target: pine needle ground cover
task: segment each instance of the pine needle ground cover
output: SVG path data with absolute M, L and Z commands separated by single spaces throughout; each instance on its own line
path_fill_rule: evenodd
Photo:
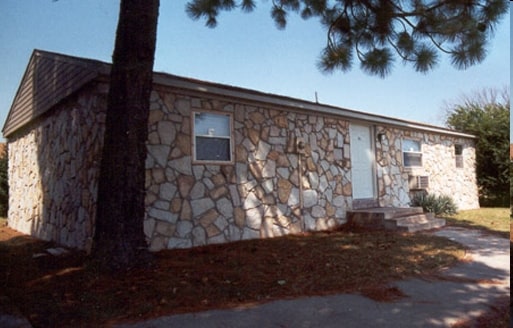
M 4 225 L 0 231 L 0 309 L 17 308 L 35 327 L 52 326 L 94 326 L 139 320 L 156 316 L 218 308 L 245 307 L 276 299 L 343 293 L 359 293 L 379 301 L 391 301 L 404 296 L 387 284 L 394 280 L 433 273 L 462 259 L 465 254 L 464 247 L 447 239 L 425 234 L 405 234 L 349 229 L 331 232 L 307 234 L 270 239 L 254 240 L 182 250 L 171 250 L 155 253 L 155 267 L 113 275 L 98 272 L 82 253 L 77 252 L 57 257 L 49 256 L 33 257 L 53 245 L 15 233 Z

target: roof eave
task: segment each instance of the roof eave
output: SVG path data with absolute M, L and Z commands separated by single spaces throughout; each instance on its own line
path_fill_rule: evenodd
M 291 108 L 293 108 L 339 116 L 347 119 L 402 128 L 412 129 L 464 138 L 476 138 L 476 136 L 432 125 L 368 113 L 317 103 L 311 102 L 304 100 L 250 90 L 214 83 L 185 78 L 164 73 L 154 73 L 153 83 L 203 93 L 215 94 L 216 95 L 243 99 L 247 101 L 256 102 Z

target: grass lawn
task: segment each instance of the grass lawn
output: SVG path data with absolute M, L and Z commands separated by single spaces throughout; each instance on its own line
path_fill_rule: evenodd
M 453 216 L 445 217 L 448 225 L 454 225 L 483 230 L 500 236 L 506 238 L 510 238 L 510 212 L 509 208 L 481 208 L 481 209 L 462 211 Z
M 156 316 L 218 308 L 245 306 L 277 299 L 340 293 L 359 293 L 379 301 L 390 301 L 401 297 L 401 292 L 387 284 L 394 280 L 433 273 L 462 259 L 466 253 L 462 246 L 447 239 L 427 234 L 404 234 L 349 229 L 331 232 L 309 234 L 201 247 L 191 249 L 162 251 L 155 254 L 155 268 L 111 275 L 98 272 L 82 253 L 76 252 L 68 256 L 55 257 L 51 256 L 32 257 L 53 245 L 17 233 L 6 227 L 0 225 L 0 311 L 19 309 L 35 327 L 62 326 L 104 326 L 118 322 L 139 320 Z

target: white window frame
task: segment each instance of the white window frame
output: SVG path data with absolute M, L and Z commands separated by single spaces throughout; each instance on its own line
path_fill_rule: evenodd
M 419 167 L 423 167 L 423 160 L 422 145 L 420 141 L 419 140 L 411 139 L 403 139 L 402 146 L 403 159 L 403 163 L 404 167 L 413 168 Z M 413 165 L 409 164 L 407 165 L 407 156 L 415 157 L 419 158 L 420 164 L 421 165 Z M 410 149 L 409 150 L 405 149 L 405 143 L 406 143 L 409 142 L 417 145 L 419 147 L 410 147 Z
M 216 165 L 232 164 L 234 163 L 233 120 L 233 115 L 230 113 L 214 111 L 193 110 L 191 114 L 191 122 L 192 148 L 193 164 L 218 164 Z M 229 159 L 225 160 L 205 159 L 197 159 L 197 137 L 217 139 L 222 139 L 229 140 Z M 224 116 L 228 118 L 229 131 L 228 135 L 216 135 L 215 129 L 206 133 L 196 134 L 196 114 L 206 114 L 213 115 Z

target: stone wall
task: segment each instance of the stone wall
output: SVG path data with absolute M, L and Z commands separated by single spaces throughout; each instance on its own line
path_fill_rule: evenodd
M 8 139 L 9 170 L 8 168 L 10 192 L 9 199 L 8 224 L 14 229 L 47 240 L 54 240 L 66 246 L 84 249 L 90 247 L 93 230 L 96 202 L 99 162 L 104 123 L 105 94 L 107 89 L 103 86 L 94 85 L 79 96 L 68 100 L 53 111 L 51 116 L 42 117 Z
M 187 247 L 245 239 L 276 236 L 308 230 L 320 230 L 329 228 L 345 222 L 345 212 L 351 205 L 351 194 L 350 171 L 345 163 L 350 159 L 344 150 L 348 145 L 348 122 L 326 117 L 309 115 L 250 104 L 243 104 L 229 100 L 202 98 L 192 95 L 182 95 L 161 90 L 152 94 L 147 166 L 147 186 L 145 232 L 153 250 L 165 248 Z M 235 149 L 235 163 L 226 165 L 193 164 L 191 142 L 191 117 L 194 110 L 225 112 L 233 114 L 234 122 L 233 138 Z M 297 138 L 302 138 L 306 144 L 304 154 L 299 154 L 296 148 Z
M 408 176 L 429 176 L 429 188 L 425 191 L 439 195 L 450 195 L 460 210 L 479 208 L 478 192 L 475 171 L 475 144 L 472 139 L 422 132 L 411 131 L 379 126 L 376 132 L 384 135 L 381 142 L 376 142 L 376 157 L 380 206 L 404 206 L 410 203 L 410 199 L 413 194 L 409 189 Z M 406 168 L 403 164 L 402 143 L 403 139 L 412 139 L 420 142 L 422 149 L 422 167 Z M 461 145 L 463 149 L 463 168 L 456 168 L 455 145 Z
M 146 163 L 146 210 L 144 229 L 151 250 L 179 248 L 257 238 L 270 237 L 310 230 L 323 230 L 345 223 L 347 210 L 353 207 L 351 176 L 349 121 L 336 117 L 254 103 L 156 86 L 152 93 L 149 122 L 148 155 Z M 17 230 L 72 247 L 89 249 L 94 231 L 98 172 L 106 102 L 107 85 L 93 84 L 49 113 L 9 138 L 9 176 L 10 190 L 9 225 Z M 404 130 L 377 125 L 372 129 L 383 136 L 375 142 L 377 197 L 380 206 L 408 206 L 410 201 L 408 175 L 428 175 L 430 180 L 429 192 L 452 195 L 461 209 L 478 207 L 474 170 L 475 153 L 472 140 Z M 218 165 L 193 163 L 191 123 L 194 110 L 227 113 L 233 116 L 233 163 Z M 423 167 L 414 169 L 404 168 L 401 147 L 403 138 L 414 138 L 422 141 Z M 464 145 L 464 169 L 455 169 L 454 143 Z M 298 138 L 305 142 L 304 154 L 297 150 Z
M 475 149 L 475 143 L 470 139 L 450 137 L 450 136 L 431 134 L 421 134 L 413 132 L 405 135 L 410 136 L 422 140 L 423 163 L 423 167 L 419 169 L 414 169 L 407 172 L 413 175 L 424 175 L 429 177 L 429 185 L 428 192 L 439 195 L 446 195 L 451 196 L 460 210 L 472 209 L 479 208 L 477 181 L 475 173 L 475 162 L 476 158 Z M 463 146 L 463 167 L 457 169 L 454 146 L 457 144 Z

